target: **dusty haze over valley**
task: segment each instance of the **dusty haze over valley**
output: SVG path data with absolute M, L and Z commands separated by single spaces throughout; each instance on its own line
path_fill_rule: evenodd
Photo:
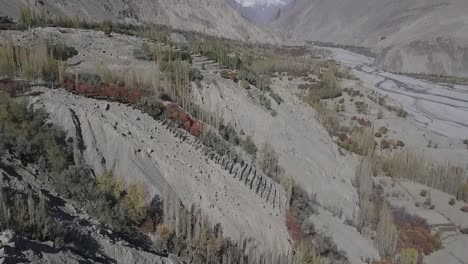
M 468 264 L 468 43 L 468 2 L 461 0 L 63 0 L 0 0 L 0 263 L 26 263 L 289 264 Z

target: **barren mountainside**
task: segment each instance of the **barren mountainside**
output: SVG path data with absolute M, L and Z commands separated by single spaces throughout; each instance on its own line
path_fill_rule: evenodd
M 270 27 L 277 29 L 285 41 L 296 41 L 309 40 L 369 47 L 378 54 L 378 64 L 389 70 L 397 72 L 430 73 L 448 75 L 466 76 L 468 72 L 468 2 L 463 0 L 434 0 L 430 1 L 422 0 L 353 0 L 349 1 L 335 0 L 297 0 L 294 6 L 281 14 L 280 18 L 273 23 Z
M 20 0 L 16 1 L 6 0 L 0 0 L 0 15 L 6 15 L 15 17 L 19 17 L 21 8 L 29 6 L 39 9 L 45 9 L 52 14 L 73 17 L 77 16 L 89 19 L 98 20 L 111 20 L 121 22 L 155 23 L 167 25 L 177 29 L 201 32 L 206 34 L 255 42 L 259 41 L 264 42 L 277 42 L 276 37 L 267 30 L 261 29 L 251 24 L 240 15 L 228 6 L 221 0 L 200 0 L 194 1 L 172 0 L 106 0 L 102 1 L 86 0 L 71 1 L 63 0 L 45 0 L 41 1 L 33 0 Z
M 98 20 L 109 19 L 122 22 L 148 22 L 169 25 L 177 29 L 201 32 L 207 34 L 255 42 L 268 42 L 294 44 L 303 43 L 307 41 L 317 41 L 368 47 L 377 55 L 377 65 L 393 72 L 402 72 L 462 76 L 468 74 L 468 27 L 467 23 L 468 2 L 461 0 L 434 0 L 430 1 L 418 0 L 403 1 L 379 0 L 326 1 L 318 0 L 272 1 L 201 0 L 197 1 L 141 0 L 92 1 L 88 0 L 71 1 L 57 0 L 22 0 L 16 1 L 0 0 L 0 15 L 19 16 L 20 8 L 28 5 L 47 9 L 51 14 L 84 17 Z
M 0 0 L 0 263 L 75 264 L 397 264 L 468 264 L 468 50 L 468 3 L 464 0 Z

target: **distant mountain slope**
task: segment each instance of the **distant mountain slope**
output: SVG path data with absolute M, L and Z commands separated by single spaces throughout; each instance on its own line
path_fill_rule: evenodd
M 312 40 L 370 47 L 378 54 L 377 63 L 388 70 L 398 72 L 426 73 L 446 75 L 468 76 L 468 1 L 464 0 L 297 0 L 146 0 L 78 0 L 74 1 L 60 0 L 0 0 L 0 15 L 19 16 L 21 7 L 32 6 L 45 9 L 54 14 L 85 17 L 92 19 L 109 19 L 132 22 L 151 22 L 169 25 L 175 28 L 196 31 L 218 36 L 256 42 L 268 42 L 303 43 L 308 40 Z
M 191 30 L 213 35 L 256 42 L 274 42 L 278 39 L 269 30 L 261 29 L 250 23 L 221 0 L 109 0 L 77 0 L 73 1 L 63 0 L 0 0 L 0 15 L 7 15 L 13 17 L 18 17 L 22 8 L 27 6 L 39 8 L 44 8 L 53 14 L 75 17 L 76 16 L 99 20 L 110 19 L 123 22 L 151 22 L 169 25 L 175 28 L 185 30 Z
M 378 63 L 393 71 L 442 74 L 447 75 L 468 75 L 468 1 L 464 0 L 322 0 L 297 0 L 294 6 L 282 12 L 281 17 L 270 26 L 279 31 L 285 41 L 317 40 L 371 47 L 379 54 Z

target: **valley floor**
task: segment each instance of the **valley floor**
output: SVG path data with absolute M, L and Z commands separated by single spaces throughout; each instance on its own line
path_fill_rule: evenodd
M 468 86 L 443 84 L 435 83 L 424 80 L 401 75 L 393 74 L 379 69 L 373 66 L 373 59 L 341 49 L 333 48 L 328 48 L 333 58 L 352 68 L 354 73 L 359 79 L 363 81 L 364 86 L 371 89 L 386 95 L 397 104 L 401 105 L 413 117 L 415 121 L 434 133 L 457 139 L 465 139 L 468 135 Z

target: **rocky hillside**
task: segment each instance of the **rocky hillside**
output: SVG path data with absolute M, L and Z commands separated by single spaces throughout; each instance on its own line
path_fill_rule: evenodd
M 151 0 L 119 0 L 115 1 L 111 0 L 100 1 L 86 0 L 73 1 L 53 0 L 22 0 L 16 1 L 4 0 L 0 0 L 0 16 L 19 17 L 21 8 L 30 7 L 40 10 L 44 9 L 51 14 L 62 16 L 77 17 L 75 16 L 93 20 L 111 20 L 121 22 L 154 23 L 167 25 L 177 29 L 202 32 L 206 34 L 238 39 L 247 40 L 254 42 L 274 42 L 278 40 L 269 30 L 261 29 L 251 24 L 221 0 L 199 0 L 195 1 Z
M 468 10 L 468 2 L 461 0 L 436 0 L 432 1 L 418 0 L 407 1 L 403 0 L 357 0 L 347 1 L 333 0 L 329 1 L 311 0 L 297 0 L 294 6 L 284 11 L 272 27 L 279 31 L 285 41 L 300 41 L 309 40 L 369 47 L 377 53 L 379 65 L 389 70 L 399 72 L 428 73 L 464 76 L 468 75 L 468 27 L 466 23 Z
M 346 264 L 422 262 L 430 264 L 451 263 L 468 258 L 464 249 L 468 241 L 468 188 L 466 162 L 468 155 L 466 108 L 468 86 L 433 83 L 382 71 L 371 65 L 373 59 L 341 49 L 319 49 L 309 45 L 297 46 L 250 45 L 244 42 L 151 25 L 142 26 L 78 20 L 22 10 L 18 24 L 0 16 L 0 250 L 0 262 L 83 263 L 299 264 L 308 263 Z M 101 2 L 36 1 L 38 8 L 60 15 L 69 12 L 63 6 L 80 4 L 82 17 L 97 18 L 104 14 L 140 23 L 144 13 L 137 4 L 123 1 L 107 7 Z M 179 12 L 196 2 L 168 2 L 163 13 Z M 17 16 L 18 3 L 2 2 L 12 16 Z M 218 8 L 204 2 L 198 8 Z M 260 1 L 267 6 L 281 1 Z M 191 10 L 176 19 L 184 20 Z M 119 14 L 119 7 L 128 11 Z
M 97 20 L 109 19 L 120 22 L 153 23 L 168 25 L 178 29 L 201 32 L 206 34 L 257 42 L 282 42 L 292 44 L 303 43 L 307 41 L 317 41 L 368 47 L 377 55 L 377 64 L 389 71 L 457 76 L 465 76 L 468 72 L 467 58 L 468 54 L 468 28 L 465 23 L 468 6 L 465 0 L 442 0 L 426 1 L 422 0 L 400 1 L 385 0 L 321 1 L 317 0 L 275 1 L 204 0 L 198 1 L 144 0 L 93 1 L 87 0 L 72 1 L 48 0 L 22 0 L 16 1 L 0 0 L 0 15 L 18 17 L 22 8 L 27 6 L 46 10 L 52 14 L 73 17 L 77 16 Z

